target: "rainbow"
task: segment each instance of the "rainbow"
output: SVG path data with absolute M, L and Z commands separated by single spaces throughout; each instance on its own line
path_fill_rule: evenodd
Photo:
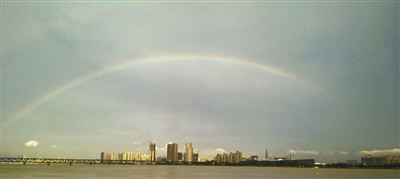
M 265 72 L 288 79 L 303 85 L 310 87 L 314 90 L 322 92 L 323 90 L 321 87 L 295 75 L 278 68 L 268 65 L 260 63 L 245 60 L 241 59 L 231 58 L 219 56 L 209 56 L 187 55 L 179 55 L 173 56 L 160 56 L 150 57 L 138 59 L 131 59 L 127 60 L 122 63 L 106 68 L 101 69 L 90 72 L 83 76 L 55 88 L 49 92 L 41 96 L 31 103 L 27 105 L 19 111 L 7 121 L 3 124 L 6 126 L 11 123 L 24 117 L 39 106 L 44 103 L 62 94 L 79 86 L 92 79 L 101 77 L 101 76 L 112 73 L 127 69 L 136 66 L 146 64 L 166 62 L 173 61 L 212 61 L 223 62 L 243 66 L 248 67 Z

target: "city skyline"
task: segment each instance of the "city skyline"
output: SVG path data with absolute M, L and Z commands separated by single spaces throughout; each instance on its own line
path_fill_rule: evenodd
M 265 148 L 272 157 L 284 157 L 294 153 L 296 158 L 312 158 L 320 162 L 358 160 L 364 155 L 399 154 L 399 24 L 398 2 L 170 2 L 81 2 L 52 2 L 2 2 L 1 9 L 1 156 L 19 156 L 85 158 L 98 158 L 101 151 L 133 151 L 148 155 L 148 140 L 157 143 L 155 157 L 167 155 L 167 144 L 172 141 L 180 145 L 178 151 L 185 153 L 185 143 L 193 143 L 193 152 L 211 158 L 217 153 L 240 151 L 245 156 L 257 155 L 260 159 L 265 157 Z
M 193 161 L 187 159 L 188 153 L 187 154 L 188 148 L 191 148 L 192 156 L 197 155 L 198 159 L 207 160 L 214 160 L 220 162 L 225 162 L 229 161 L 233 163 L 237 163 L 242 156 L 253 160 L 252 157 L 256 157 L 258 161 L 267 160 L 271 160 L 271 161 L 284 159 L 285 160 L 295 160 L 295 154 L 299 151 L 290 150 L 286 153 L 282 155 L 278 155 L 268 154 L 268 149 L 265 149 L 264 158 L 257 157 L 263 155 L 256 154 L 242 155 L 242 152 L 238 151 L 232 155 L 232 152 L 229 152 L 222 149 L 216 149 L 214 155 L 201 156 L 199 155 L 200 151 L 194 153 L 191 147 L 192 143 L 187 142 L 182 151 L 186 151 L 183 153 L 179 151 L 178 143 L 170 142 L 166 143 L 166 148 L 158 148 L 155 142 L 149 142 L 148 153 L 135 152 L 131 151 L 127 152 L 120 152 L 120 151 L 108 153 L 103 151 L 100 156 L 100 160 L 133 160 L 134 157 L 135 160 L 150 161 L 156 161 L 156 158 L 161 157 L 165 157 L 167 162 L 189 162 Z M 365 159 L 365 157 L 383 157 L 392 156 L 399 157 L 400 149 L 395 148 L 390 150 L 359 151 L 357 154 L 360 158 L 348 158 L 337 159 L 333 157 L 327 160 L 316 160 L 317 165 L 324 163 L 332 163 L 332 161 L 337 161 L 333 164 L 342 163 L 348 163 L 348 161 L 356 161 L 360 162 L 360 159 Z M 167 152 L 163 155 L 155 155 L 157 150 Z M 37 158 L 38 156 L 33 156 L 19 155 L 20 158 L 31 157 Z M 328 154 L 333 155 L 334 151 L 324 151 L 324 154 Z M 318 151 L 303 151 L 306 153 L 318 153 Z M 236 159 L 227 159 L 228 155 L 234 157 L 235 155 Z M 297 159 L 316 159 L 311 157 L 307 158 L 301 157 Z M 58 156 L 57 158 L 69 158 L 67 157 L 62 157 Z M 178 157 L 181 153 L 182 158 Z M 343 153 L 343 151 L 338 151 L 339 153 Z M 265 158 L 265 156 L 269 156 L 269 158 Z M 4 156 L 7 157 L 13 157 L 11 156 Z M 140 141 L 135 143 L 141 143 Z M 43 156 L 38 157 L 40 158 Z

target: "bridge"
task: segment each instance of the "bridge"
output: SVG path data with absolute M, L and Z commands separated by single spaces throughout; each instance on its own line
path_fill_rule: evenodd
M 103 160 L 103 161 L 99 159 L 70 159 L 50 158 L 22 158 L 4 157 L 0 157 L 0 163 L 21 163 L 25 165 L 28 164 L 40 163 L 49 165 L 52 163 L 56 163 L 63 164 L 63 163 L 71 165 L 74 164 L 91 164 L 89 165 L 96 164 L 120 164 L 129 165 L 127 164 L 133 165 L 155 164 L 157 163 L 148 161 L 132 160 Z

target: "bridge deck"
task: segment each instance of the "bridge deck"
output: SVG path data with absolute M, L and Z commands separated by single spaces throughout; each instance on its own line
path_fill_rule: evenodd
M 66 163 L 70 164 L 74 163 L 89 164 L 136 164 L 151 163 L 155 163 L 150 161 L 130 160 L 103 160 L 103 161 L 99 159 L 70 159 L 50 158 L 22 158 L 4 157 L 0 157 L 0 162 L 5 163 L 24 163 L 22 164 L 31 163 L 48 163 L 46 164 L 55 163 Z

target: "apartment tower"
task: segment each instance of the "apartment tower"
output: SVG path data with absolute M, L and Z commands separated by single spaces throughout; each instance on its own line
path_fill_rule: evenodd
M 189 163 L 191 163 L 193 160 L 193 151 L 192 144 L 190 143 L 186 143 L 185 150 L 185 161 Z

